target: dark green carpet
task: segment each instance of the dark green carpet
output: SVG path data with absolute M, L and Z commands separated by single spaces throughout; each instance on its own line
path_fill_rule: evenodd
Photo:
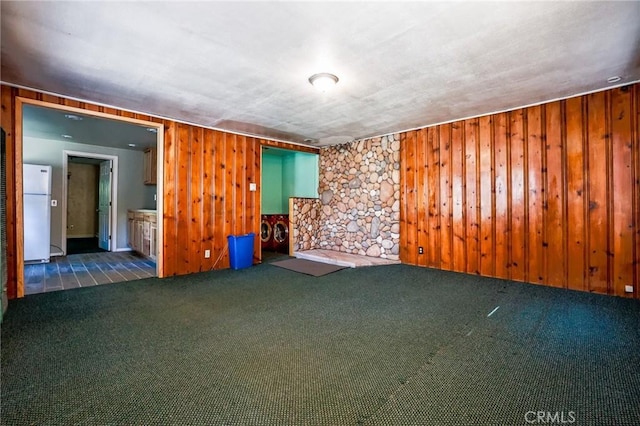
M 400 265 L 343 270 L 323 277 L 311 277 L 266 264 L 236 271 L 229 270 L 161 280 L 152 279 L 36 295 L 11 303 L 2 326 L 1 425 L 16 425 L 527 425 L 528 412 L 541 412 L 582 425 L 639 425 L 640 413 L 640 302 L 474 277 Z

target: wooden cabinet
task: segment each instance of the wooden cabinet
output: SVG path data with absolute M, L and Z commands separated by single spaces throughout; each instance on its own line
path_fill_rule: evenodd
M 134 242 L 135 240 L 134 235 L 135 237 L 135 212 L 129 210 L 127 214 L 127 244 L 130 248 L 134 248 L 135 244 Z
M 149 257 L 155 261 L 156 261 L 157 257 L 157 215 L 151 215 L 149 224 L 150 230 L 149 228 L 150 234 L 150 248 L 149 253 L 150 251 Z
M 157 216 L 156 212 L 145 210 L 128 210 L 128 244 L 133 250 L 156 261 L 157 257 Z
M 135 245 L 134 250 L 135 250 L 144 255 L 146 255 L 143 244 L 144 232 L 144 214 L 136 212 L 135 219 L 135 224 L 134 222 L 135 230 L 134 239 Z
M 144 185 L 157 185 L 157 148 L 147 148 L 144 152 Z

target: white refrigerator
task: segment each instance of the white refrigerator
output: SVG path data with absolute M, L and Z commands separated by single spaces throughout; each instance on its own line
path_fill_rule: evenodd
M 23 164 L 23 193 L 24 215 L 24 262 L 39 263 L 49 262 L 50 258 L 51 196 L 51 166 L 44 165 Z

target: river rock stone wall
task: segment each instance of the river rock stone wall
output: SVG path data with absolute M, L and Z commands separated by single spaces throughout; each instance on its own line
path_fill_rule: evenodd
M 294 252 L 309 250 L 319 247 L 319 235 L 321 215 L 321 204 L 319 199 L 305 198 L 290 198 L 290 222 L 289 226 L 292 237 L 291 244 Z
M 320 172 L 319 189 L 321 208 L 319 235 L 317 243 L 313 248 L 328 249 L 349 253 L 397 260 L 399 256 L 400 182 L 400 147 L 399 134 L 384 136 L 321 149 L 319 168 Z

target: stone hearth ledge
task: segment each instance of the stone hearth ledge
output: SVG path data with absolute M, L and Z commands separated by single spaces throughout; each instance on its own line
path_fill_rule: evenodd
M 294 257 L 318 262 L 353 268 L 360 267 L 398 264 L 402 263 L 398 260 L 393 260 L 381 258 L 377 258 L 352 254 L 332 250 L 316 249 L 293 253 Z

